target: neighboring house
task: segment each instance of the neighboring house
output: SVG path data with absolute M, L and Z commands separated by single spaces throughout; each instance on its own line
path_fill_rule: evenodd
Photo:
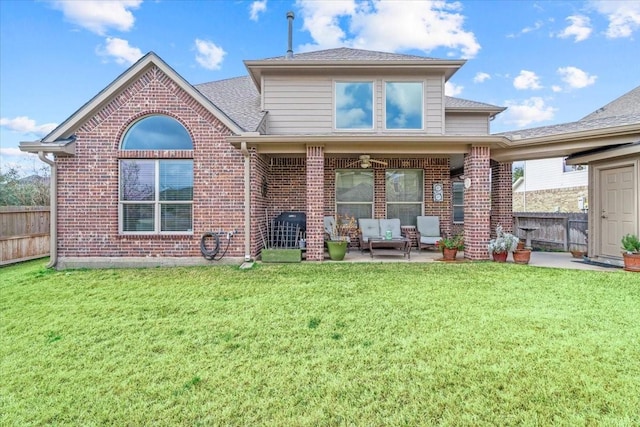
M 249 76 L 192 86 L 154 53 L 147 54 L 39 142 L 21 142 L 21 150 L 35 153 L 51 165 L 52 264 L 60 267 L 136 265 L 182 265 L 203 263 L 200 244 L 203 233 L 220 231 L 232 240 L 225 257 L 233 262 L 258 258 L 263 245 L 262 233 L 266 222 L 284 212 L 294 211 L 306 213 L 306 260 L 323 261 L 324 216 L 348 213 L 357 217 L 400 218 L 403 225 L 410 227 L 418 215 L 438 215 L 444 236 L 464 227 L 466 259 L 488 259 L 486 246 L 497 223 L 512 229 L 511 161 L 522 159 L 521 142 L 490 133 L 489 122 L 503 107 L 444 96 L 444 85 L 466 61 L 340 48 L 245 62 Z M 608 144 L 604 140 L 571 146 L 593 148 Z M 557 155 L 572 155 L 572 149 Z
M 513 185 L 513 212 L 586 212 L 588 205 L 587 197 L 588 187 L 588 167 L 583 165 L 567 165 L 565 159 L 560 157 L 545 159 L 522 161 L 524 176 L 515 181 Z
M 492 152 L 496 159 L 502 161 L 524 160 L 567 156 L 566 165 L 588 165 L 588 253 L 590 258 L 598 262 L 621 265 L 621 237 L 627 233 L 640 234 L 640 85 L 579 121 L 503 134 L 514 142 L 508 149 Z

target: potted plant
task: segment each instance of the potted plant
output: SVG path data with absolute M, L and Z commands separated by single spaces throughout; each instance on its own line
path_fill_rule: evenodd
M 458 249 L 459 250 L 464 250 L 464 239 L 462 235 L 458 234 L 453 237 L 447 237 L 440 240 L 437 243 L 438 248 L 440 249 L 443 255 L 443 260 L 447 261 L 451 261 L 456 259 Z
M 623 251 L 624 269 L 627 271 L 640 272 L 640 240 L 637 235 L 631 234 L 627 234 L 621 239 Z
M 343 260 L 347 251 L 348 244 L 350 243 L 350 235 L 357 231 L 356 220 L 353 216 L 343 215 L 337 215 L 336 220 L 331 229 L 329 240 L 326 242 L 330 258 L 333 260 Z
M 491 239 L 488 245 L 488 250 L 495 262 L 506 262 L 507 257 L 509 252 L 513 252 L 517 247 L 519 240 L 516 236 L 510 233 L 505 233 L 501 225 L 496 226 L 496 239 Z
M 513 252 L 513 257 L 514 263 L 519 264 L 528 264 L 530 260 L 531 254 L 532 249 L 527 247 L 520 248 L 520 246 L 518 246 Z

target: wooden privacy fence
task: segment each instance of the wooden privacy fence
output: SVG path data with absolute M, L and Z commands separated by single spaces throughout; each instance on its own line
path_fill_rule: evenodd
M 48 256 L 50 248 L 50 211 L 48 206 L 40 207 L 17 207 L 12 206 L 8 207 L 0 207 L 0 265 L 8 264 Z
M 534 228 L 530 233 L 532 244 L 535 249 L 558 250 L 568 251 L 573 250 L 587 251 L 587 228 L 588 224 L 587 213 L 547 213 L 513 212 L 513 220 L 514 234 L 523 239 L 527 236 L 520 227 Z

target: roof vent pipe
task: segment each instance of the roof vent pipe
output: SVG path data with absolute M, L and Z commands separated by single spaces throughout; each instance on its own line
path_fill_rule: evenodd
M 292 11 L 288 11 L 286 16 L 288 20 L 288 49 L 286 55 L 286 59 L 292 59 L 293 57 L 292 40 L 292 25 L 294 17 L 294 13 Z

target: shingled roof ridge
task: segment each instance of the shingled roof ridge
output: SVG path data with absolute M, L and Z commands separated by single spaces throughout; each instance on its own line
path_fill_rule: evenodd
M 294 53 L 293 58 L 288 59 L 285 55 L 281 56 L 272 57 L 261 59 L 264 61 L 276 61 L 285 60 L 289 61 L 302 60 L 343 60 L 345 61 L 354 60 L 422 60 L 429 61 L 438 60 L 438 58 L 429 57 L 417 55 L 387 52 L 372 50 L 360 49 L 344 47 L 332 48 L 306 52 Z

